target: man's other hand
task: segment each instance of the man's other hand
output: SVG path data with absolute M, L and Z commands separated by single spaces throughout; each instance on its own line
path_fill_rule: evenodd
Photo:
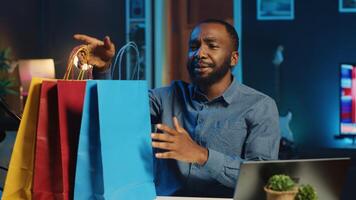
M 102 71 L 106 69 L 110 66 L 113 56 L 114 58 L 115 52 L 115 46 L 108 36 L 104 37 L 103 41 L 99 40 L 99 39 L 82 34 L 75 34 L 73 37 L 77 40 L 86 44 L 88 48 L 89 52 L 89 55 L 88 64 L 92 65 L 98 69 L 100 71 Z
M 192 140 L 188 132 L 182 127 L 180 125 L 176 117 L 173 118 L 174 125 L 174 129 L 167 126 L 163 124 L 158 124 L 157 128 L 163 131 L 165 133 L 152 133 L 151 136 L 153 140 L 151 145 L 155 148 L 166 150 L 165 152 L 157 153 L 154 155 L 158 158 L 167 159 L 174 159 L 190 163 L 196 163 L 200 165 L 204 165 L 208 158 L 208 151 L 206 148 L 202 147 Z

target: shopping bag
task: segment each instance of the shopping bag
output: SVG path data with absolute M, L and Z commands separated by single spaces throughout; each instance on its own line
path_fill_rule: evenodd
M 101 152 L 101 148 L 99 124 L 98 99 L 97 88 L 97 81 L 87 81 L 83 109 L 78 149 L 77 158 L 76 174 L 74 192 L 74 198 L 79 200 L 84 199 L 104 199 L 104 190 L 102 166 Z
M 59 120 L 60 140 L 62 172 L 63 190 L 64 199 L 73 199 L 74 186 L 75 174 L 75 170 L 77 155 L 77 151 L 78 143 L 81 121 L 85 89 L 86 81 L 57 80 L 58 98 L 58 110 Z
M 156 196 L 153 178 L 152 149 L 150 135 L 150 122 L 148 96 L 148 89 L 145 81 L 88 81 L 84 106 L 82 122 L 79 142 L 75 189 L 75 199 L 86 199 L 90 198 L 105 199 L 154 199 Z M 85 181 L 87 185 L 82 185 Z
M 42 82 L 39 107 L 36 142 L 35 159 L 33 181 L 33 199 L 40 200 L 63 199 L 63 195 L 61 154 L 59 129 L 58 114 L 57 80 L 45 81 Z
M 152 151 L 150 133 L 150 120 L 148 94 L 147 81 L 102 81 L 98 83 L 98 91 L 100 134 L 102 147 L 103 177 L 105 190 L 107 197 L 114 199 L 155 199 L 155 191 L 153 179 Z
M 32 198 L 31 192 L 33 179 L 33 167 L 34 159 L 35 143 L 37 123 L 38 115 L 38 111 L 40 92 L 40 86 L 43 79 L 39 78 L 33 78 L 30 87 L 29 92 L 19 128 L 13 150 L 5 183 L 2 199 L 5 200 L 31 200 Z
M 73 49 L 68 60 L 66 72 L 63 80 L 59 81 L 55 80 L 51 82 L 43 82 L 41 90 L 41 97 L 39 110 L 38 129 L 36 144 L 36 153 L 33 188 L 33 197 L 36 199 L 72 199 L 73 193 L 73 180 L 75 168 L 76 151 L 80 122 L 80 118 L 83 100 L 82 100 L 84 89 L 83 82 L 74 81 L 68 80 L 76 78 L 81 79 L 91 76 L 91 68 L 85 68 L 79 67 L 77 59 L 78 54 L 86 56 L 89 52 L 84 44 Z

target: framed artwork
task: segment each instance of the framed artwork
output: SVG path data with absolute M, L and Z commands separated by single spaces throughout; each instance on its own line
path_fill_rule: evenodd
M 356 12 L 356 0 L 339 0 L 339 12 L 349 13 L 354 12 Z
M 294 18 L 294 0 L 257 0 L 257 19 L 260 20 L 293 20 Z

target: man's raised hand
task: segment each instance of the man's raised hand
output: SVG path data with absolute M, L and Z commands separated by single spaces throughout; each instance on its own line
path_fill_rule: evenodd
M 167 126 L 163 124 L 158 124 L 157 128 L 163 131 L 164 133 L 151 133 L 152 143 L 152 147 L 165 150 L 167 151 L 160 153 L 156 153 L 156 158 L 167 159 L 174 159 L 190 163 L 196 163 L 202 165 L 204 165 L 208 158 L 208 150 L 205 148 L 199 145 L 192 139 L 187 131 L 182 127 L 180 125 L 176 117 L 173 118 L 174 125 L 174 129 Z
M 73 37 L 77 40 L 86 44 L 89 51 L 89 55 L 88 64 L 92 65 L 98 69 L 98 70 L 102 71 L 106 69 L 110 66 L 113 56 L 114 58 L 115 52 L 115 46 L 108 36 L 105 36 L 103 40 L 102 41 L 96 38 L 88 36 L 89 35 L 79 34 L 75 34 Z

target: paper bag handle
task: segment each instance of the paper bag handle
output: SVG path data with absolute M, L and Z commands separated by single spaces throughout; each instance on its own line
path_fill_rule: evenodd
M 65 74 L 63 78 L 65 80 L 75 79 L 74 77 L 75 76 L 74 71 L 76 67 L 79 71 L 78 77 L 76 79 L 79 80 L 83 80 L 85 76 L 86 72 L 89 79 L 92 79 L 92 72 L 93 66 L 88 63 L 89 55 L 89 51 L 86 45 L 80 45 L 78 46 L 77 46 L 72 50 L 68 59 L 66 70 Z M 80 65 L 78 55 L 81 54 L 84 59 L 84 64 Z
M 115 68 L 117 63 L 117 61 L 119 66 L 118 69 L 118 77 L 119 81 L 121 78 L 122 60 L 124 54 L 130 47 L 134 49 L 136 54 L 136 62 L 135 66 L 136 70 L 135 70 L 130 79 L 133 79 L 136 71 L 137 69 L 137 80 L 139 80 L 140 74 L 140 65 L 139 60 L 140 56 L 139 52 L 138 47 L 135 42 L 129 41 L 131 42 L 129 42 L 121 48 L 120 49 L 116 55 L 114 62 L 112 66 L 111 75 L 111 77 L 114 77 Z M 119 58 L 119 63 L 118 60 Z

